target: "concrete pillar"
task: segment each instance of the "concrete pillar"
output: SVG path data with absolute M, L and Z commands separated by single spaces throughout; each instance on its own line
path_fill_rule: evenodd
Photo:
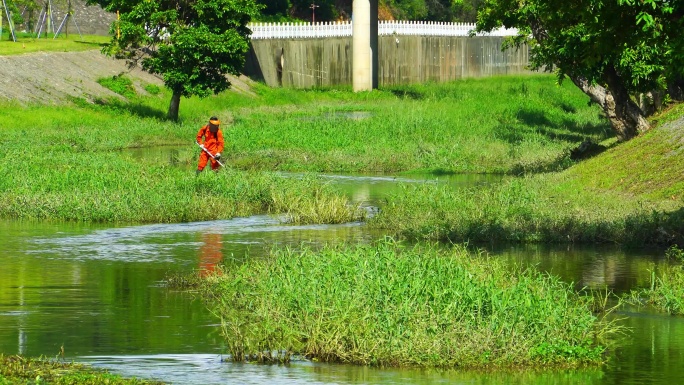
M 352 76 L 353 88 L 354 92 L 371 90 L 378 87 L 378 54 L 377 50 L 378 46 L 378 0 L 353 0 L 352 17 Z

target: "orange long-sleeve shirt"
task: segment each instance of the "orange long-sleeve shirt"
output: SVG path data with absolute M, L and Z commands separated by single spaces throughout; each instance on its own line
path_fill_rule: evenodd
M 198 143 L 202 144 L 202 139 L 204 136 L 204 145 L 206 149 L 214 155 L 217 153 L 223 152 L 224 146 L 224 140 L 222 130 L 219 128 L 216 134 L 212 133 L 209 128 L 209 125 L 205 125 L 198 131 L 196 139 Z

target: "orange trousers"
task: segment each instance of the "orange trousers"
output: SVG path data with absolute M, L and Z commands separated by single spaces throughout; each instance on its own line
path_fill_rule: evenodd
M 202 150 L 202 151 L 199 158 L 198 166 L 198 170 L 201 171 L 205 168 L 208 162 L 211 161 L 211 169 L 214 170 L 218 169 L 220 165 L 219 166 L 218 162 L 209 156 L 206 151 Z

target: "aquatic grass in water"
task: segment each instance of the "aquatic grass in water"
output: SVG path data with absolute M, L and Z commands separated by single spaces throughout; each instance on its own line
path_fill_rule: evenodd
M 614 331 L 614 326 L 602 322 L 591 311 L 593 300 L 575 293 L 571 286 L 530 269 L 514 268 L 488 256 L 468 253 L 461 247 L 441 248 L 426 246 L 407 247 L 388 240 L 373 245 L 327 246 L 320 250 L 306 248 L 274 250 L 270 258 L 247 261 L 243 266 L 226 268 L 222 273 L 208 278 L 202 294 L 222 321 L 222 331 L 233 360 L 286 361 L 295 353 L 315 360 L 384 366 L 411 366 L 453 368 L 554 367 L 571 367 L 600 364 L 604 349 L 598 340 Z
M 12 355 L 8 356 L 0 354 L 0 385 L 37 384 L 57 384 L 90 385 L 108 384 L 113 385 L 162 385 L 162 382 L 131 378 L 126 378 L 79 364 L 60 361 L 55 359 L 39 358 L 38 359 Z
M 653 267 L 651 271 L 651 283 L 650 287 L 639 290 L 633 290 L 625 296 L 625 299 L 632 304 L 641 305 L 646 304 L 651 305 L 660 310 L 675 315 L 684 315 L 684 251 L 676 246 L 672 246 L 667 250 L 666 257 L 673 262 L 657 272 Z

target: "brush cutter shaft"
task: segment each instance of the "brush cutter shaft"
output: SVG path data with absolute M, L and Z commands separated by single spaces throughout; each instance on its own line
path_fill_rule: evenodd
M 199 143 L 198 142 L 194 142 L 214 160 L 222 167 L 224 167 L 224 164 L 219 161 L 215 156 L 211 154 L 208 149 Z

